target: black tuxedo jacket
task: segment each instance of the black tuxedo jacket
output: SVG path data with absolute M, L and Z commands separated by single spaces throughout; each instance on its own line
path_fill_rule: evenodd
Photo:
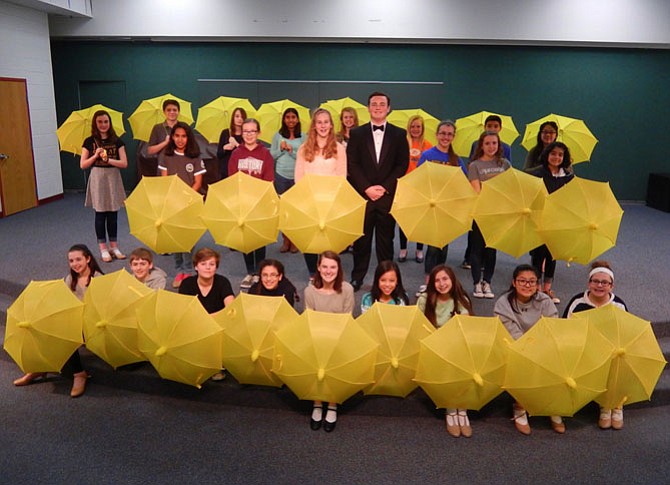
M 387 122 L 381 150 L 379 163 L 377 164 L 371 122 L 351 130 L 347 150 L 348 179 L 352 186 L 368 201 L 364 190 L 373 185 L 382 185 L 386 190 L 387 194 L 377 201 L 390 209 L 396 189 L 397 179 L 406 173 L 409 162 L 409 148 L 406 136 L 406 131 Z

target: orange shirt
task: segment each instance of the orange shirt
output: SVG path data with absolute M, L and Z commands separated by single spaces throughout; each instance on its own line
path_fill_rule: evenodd
M 410 145 L 409 158 L 409 162 L 408 169 L 406 173 L 409 173 L 415 169 L 422 153 L 424 151 L 432 147 L 431 143 L 425 139 L 421 145 L 415 140 L 412 140 Z

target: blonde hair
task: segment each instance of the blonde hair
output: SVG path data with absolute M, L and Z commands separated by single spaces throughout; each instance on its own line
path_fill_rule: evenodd
M 309 128 L 307 140 L 303 143 L 299 149 L 302 153 L 306 161 L 310 162 L 314 161 L 315 157 L 320 153 L 327 159 L 335 157 L 337 153 L 337 143 L 334 132 L 332 117 L 329 111 L 320 107 L 313 113 L 310 128 Z M 326 143 L 323 148 L 319 147 L 318 142 L 316 128 L 316 117 L 324 113 L 327 115 L 331 123 L 331 128 L 326 139 Z
M 425 123 L 423 118 L 419 115 L 414 115 L 409 118 L 407 125 L 407 137 L 408 143 L 411 148 L 413 139 L 410 133 L 410 128 L 413 122 L 418 120 L 421 124 L 421 134 L 418 139 L 420 147 L 420 149 L 423 144 L 425 132 Z

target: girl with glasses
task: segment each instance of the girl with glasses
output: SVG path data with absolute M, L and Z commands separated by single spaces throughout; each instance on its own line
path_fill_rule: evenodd
M 294 305 L 297 298 L 296 288 L 289 279 L 284 276 L 284 266 L 280 261 L 273 259 L 265 259 L 259 264 L 260 280 L 252 285 L 248 293 L 251 294 L 266 296 L 277 296 L 284 297 L 292 307 Z
M 606 261 L 594 261 L 591 266 L 591 271 L 589 272 L 588 287 L 585 292 L 575 295 L 570 301 L 564 313 L 563 317 L 568 318 L 579 312 L 604 306 L 610 304 L 614 305 L 625 311 L 629 311 L 624 301 L 612 292 L 614 285 L 614 274 L 610 264 Z M 611 429 L 619 430 L 623 428 L 623 411 L 622 407 L 611 409 L 601 408 L 598 424 L 601 429 Z
M 530 265 L 525 264 L 517 266 L 514 270 L 510 289 L 496 301 L 494 308 L 494 314 L 498 316 L 515 341 L 533 327 L 541 317 L 558 317 L 558 310 L 548 295 L 539 291 L 540 274 L 536 268 Z M 526 411 L 518 402 L 513 405 L 513 419 L 517 430 L 525 435 L 529 435 L 531 432 Z M 561 434 L 565 432 L 565 424 L 560 416 L 551 416 L 551 426 L 554 431 Z

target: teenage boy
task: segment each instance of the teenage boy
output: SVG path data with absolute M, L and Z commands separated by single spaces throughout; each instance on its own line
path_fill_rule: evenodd
M 129 262 L 131 270 L 136 279 L 150 288 L 156 290 L 161 289 L 165 289 L 167 276 L 165 272 L 159 268 L 153 266 L 153 256 L 151 252 L 144 248 L 136 248 L 130 255 Z

